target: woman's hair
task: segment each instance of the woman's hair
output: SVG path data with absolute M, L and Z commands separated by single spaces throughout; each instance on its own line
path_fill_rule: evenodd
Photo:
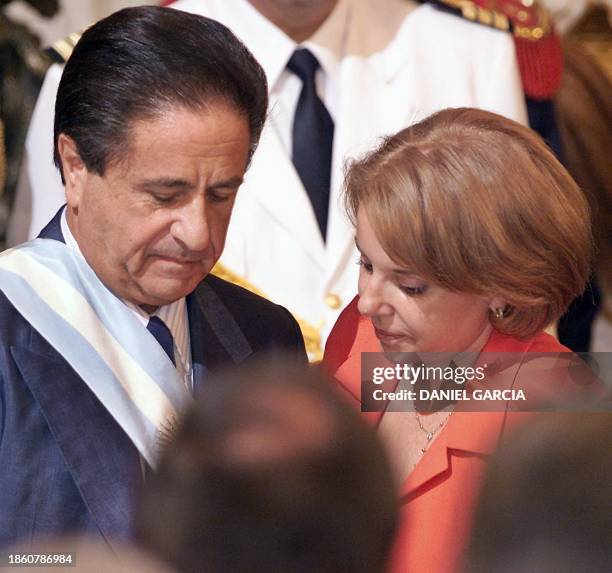
M 493 326 L 501 332 L 518 337 L 530 337 L 560 317 L 573 299 L 582 292 L 589 274 L 592 255 L 592 238 L 588 204 L 582 192 L 542 140 L 531 130 L 499 115 L 475 109 L 460 108 L 441 111 L 383 141 L 379 147 L 362 159 L 349 166 L 345 186 L 345 205 L 354 224 L 359 208 L 363 206 L 381 244 L 390 258 L 423 278 L 454 292 L 466 292 L 505 299 L 509 306 L 503 318 L 490 317 Z

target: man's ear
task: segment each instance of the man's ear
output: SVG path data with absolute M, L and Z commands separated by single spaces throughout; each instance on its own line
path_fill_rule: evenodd
M 58 138 L 57 146 L 59 155 L 61 159 L 62 169 L 65 185 L 66 200 L 69 207 L 77 209 L 81 199 L 87 178 L 88 172 L 78 152 L 76 144 L 72 138 L 62 132 Z

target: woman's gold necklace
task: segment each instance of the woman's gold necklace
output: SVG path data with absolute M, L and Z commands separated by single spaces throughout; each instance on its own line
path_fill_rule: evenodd
M 423 426 L 421 419 L 417 411 L 415 409 L 415 415 L 417 423 L 421 431 L 425 434 L 427 441 L 424 447 L 423 446 L 420 450 L 423 455 L 430 446 L 431 442 L 437 433 L 446 423 L 452 414 L 452 410 L 438 425 L 436 425 L 433 429 L 429 430 Z

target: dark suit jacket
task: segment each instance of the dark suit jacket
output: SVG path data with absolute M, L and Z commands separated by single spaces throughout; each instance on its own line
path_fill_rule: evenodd
M 66 361 L 14 308 L 4 295 L 0 292 L 0 548 L 17 540 L 27 542 L 35 536 L 79 531 L 101 536 L 109 541 L 130 538 L 132 505 L 143 479 L 138 451 L 117 423 Z M 299 360 L 307 361 L 299 326 L 287 310 L 230 283 L 209 274 L 187 299 L 195 391 L 205 391 L 207 371 L 221 365 L 244 362 L 252 355 L 263 352 L 288 351 L 296 354 Z M 62 241 L 59 212 L 39 236 Z

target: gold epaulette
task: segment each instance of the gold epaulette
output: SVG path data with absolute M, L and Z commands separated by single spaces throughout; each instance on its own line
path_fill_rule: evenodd
M 552 33 L 552 22 L 550 14 L 538 0 L 432 0 L 433 4 L 441 5 L 446 8 L 459 14 L 464 18 L 481 24 L 505 30 L 512 30 L 515 37 L 533 41 L 538 41 Z
M 538 0 L 488 0 L 488 3 L 492 5 L 494 9 L 508 16 L 513 26 L 513 33 L 518 38 L 534 41 L 540 40 L 550 35 L 553 31 L 551 14 Z
M 319 329 L 306 321 L 294 315 L 294 317 L 298 323 L 303 335 L 307 352 L 311 361 L 317 361 L 322 359 L 323 353 L 321 339 L 321 335 Z M 211 273 L 222 279 L 237 285 L 251 292 L 269 300 L 269 298 L 262 291 L 245 279 L 227 268 L 221 263 L 217 263 Z
M 81 37 L 83 32 L 75 32 L 64 38 L 55 42 L 44 51 L 57 63 L 66 63 L 71 54 Z
M 503 31 L 510 31 L 512 28 L 512 24 L 508 16 L 501 12 L 490 8 L 480 6 L 477 2 L 470 0 L 428 0 L 429 3 L 446 12 L 452 13 L 470 21 L 474 22 Z

